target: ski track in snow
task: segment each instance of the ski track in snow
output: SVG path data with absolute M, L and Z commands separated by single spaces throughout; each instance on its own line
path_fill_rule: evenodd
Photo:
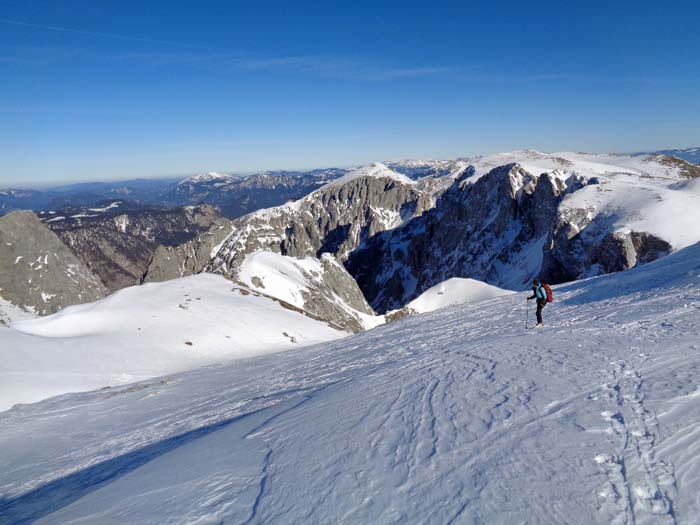
M 617 408 L 616 412 L 605 411 L 601 414 L 610 424 L 610 432 L 620 439 L 620 452 L 615 455 L 602 454 L 596 458 L 604 467 L 609 477 L 610 486 L 605 488 L 600 493 L 602 511 L 610 512 L 610 523 L 676 523 L 673 505 L 677 490 L 672 464 L 655 458 L 655 443 L 659 440 L 658 425 L 655 414 L 645 407 L 644 396 L 640 391 L 643 375 L 624 361 L 611 363 L 611 382 L 604 386 L 604 396 L 611 400 Z M 639 354 L 640 359 L 646 354 Z
M 106 390 L 61 396 L 0 414 L 0 523 L 520 523 L 691 523 L 700 512 L 700 344 L 700 245 L 633 271 L 555 288 L 555 303 L 545 308 L 545 330 L 524 331 L 525 293 L 416 316 L 343 340 Z

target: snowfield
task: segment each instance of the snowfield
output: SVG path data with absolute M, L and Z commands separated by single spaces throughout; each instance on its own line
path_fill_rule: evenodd
M 466 303 L 482 301 L 509 294 L 514 292 L 496 287 L 480 281 L 464 278 L 451 278 L 436 285 L 423 292 L 420 296 L 407 304 L 405 308 L 414 313 L 426 313 L 450 306 Z
M 633 270 L 556 287 L 554 304 L 546 306 L 544 330 L 524 330 L 526 293 L 508 295 L 412 317 L 339 341 L 87 393 L 66 395 L 0 412 L 0 523 L 505 523 L 694 523 L 700 513 L 700 247 L 694 245 L 658 261 Z
M 208 365 L 340 338 L 348 334 L 287 307 L 274 300 L 233 284 L 222 277 L 210 274 L 201 274 L 181 279 L 127 288 L 97 302 L 69 307 L 54 315 L 37 319 L 17 320 L 18 314 L 0 300 L 0 319 L 4 310 L 11 321 L 10 327 L 0 326 L 0 411 L 19 403 L 29 403 L 54 395 L 117 385 Z

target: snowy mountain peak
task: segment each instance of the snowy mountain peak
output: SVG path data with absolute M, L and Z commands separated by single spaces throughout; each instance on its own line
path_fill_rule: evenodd
M 184 185 L 195 184 L 224 183 L 230 182 L 236 178 L 231 175 L 212 171 L 194 176 L 183 180 L 177 185 L 181 186 Z
M 504 153 L 504 155 L 509 155 L 521 157 L 526 158 L 540 158 L 549 157 L 551 154 L 534 149 L 525 149 L 515 150 L 508 153 Z
M 408 177 L 393 170 L 383 163 L 376 162 L 369 165 L 363 166 L 350 172 L 343 176 L 335 180 L 330 182 L 327 186 L 343 184 L 363 177 L 382 178 L 387 178 L 392 179 L 403 184 L 412 185 L 416 183 Z

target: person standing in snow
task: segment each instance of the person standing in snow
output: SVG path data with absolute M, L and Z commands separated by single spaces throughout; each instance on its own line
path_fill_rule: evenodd
M 542 310 L 547 302 L 547 295 L 546 291 L 538 279 L 535 279 L 532 286 L 533 295 L 527 298 L 528 301 L 532 299 L 536 299 L 537 308 L 536 311 L 537 323 L 534 327 L 543 327 L 542 316 Z

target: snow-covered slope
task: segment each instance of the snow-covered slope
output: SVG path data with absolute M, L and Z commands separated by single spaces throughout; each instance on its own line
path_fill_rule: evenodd
M 141 379 L 190 369 L 205 365 L 288 349 L 338 338 L 349 334 L 323 322 L 309 318 L 293 308 L 231 283 L 219 276 L 202 274 L 186 278 L 124 289 L 98 302 L 67 308 L 49 317 L 13 322 L 10 328 L 0 327 L 0 410 L 9 408 L 12 404 L 32 402 L 54 395 L 126 383 Z
M 677 180 L 687 176 L 686 170 L 690 167 L 684 162 L 669 156 L 657 154 L 631 155 L 604 154 L 573 152 L 562 152 L 548 153 L 527 149 L 484 156 L 478 156 L 462 159 L 475 167 L 477 178 L 487 173 L 495 167 L 516 163 L 535 176 L 542 173 L 556 171 L 587 177 L 624 175 L 649 178 L 661 178 Z
M 564 199 L 560 211 L 564 216 L 572 210 L 587 210 L 592 222 L 599 218 L 609 222 L 613 230 L 618 232 L 645 231 L 665 240 L 676 250 L 697 242 L 700 237 L 700 231 L 696 226 L 700 220 L 700 188 L 695 184 L 679 182 L 679 178 L 657 172 L 656 178 L 649 178 L 636 174 L 619 174 L 600 179 L 601 185 L 597 187 L 590 185 L 571 194 Z
M 525 294 L 515 294 L 408 318 L 341 341 L 111 389 L 61 397 L 0 413 L 0 517 L 8 523 L 337 523 L 693 523 L 700 512 L 700 390 L 697 373 L 700 366 L 700 246 L 695 245 L 643 267 L 556 288 L 556 301 L 545 309 L 545 330 L 524 331 Z
M 13 323 L 12 322 L 21 320 L 32 319 L 37 316 L 20 308 L 8 301 L 0 297 L 0 325 Z
M 502 296 L 513 292 L 496 287 L 473 279 L 451 278 L 428 289 L 417 298 L 407 304 L 404 308 L 408 313 L 428 313 L 449 306 L 486 300 Z

